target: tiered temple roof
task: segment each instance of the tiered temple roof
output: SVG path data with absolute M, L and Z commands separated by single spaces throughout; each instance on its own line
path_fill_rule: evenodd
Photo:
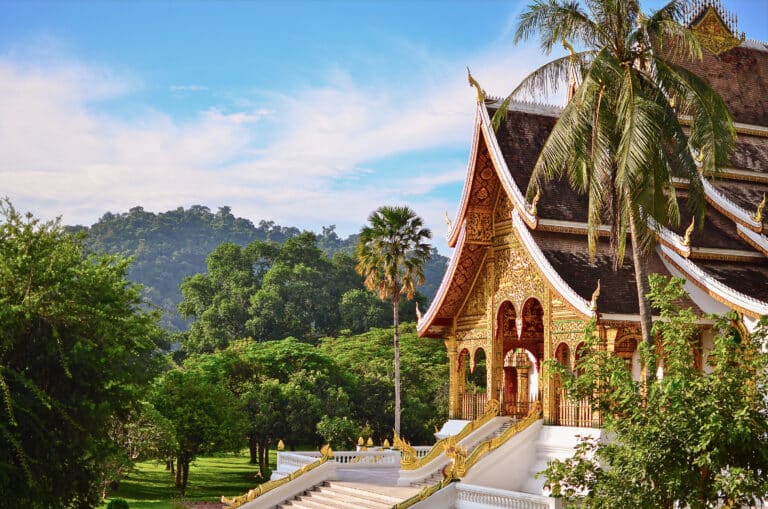
M 493 225 L 508 221 L 551 286 L 581 317 L 596 315 L 602 321 L 637 321 L 638 309 L 633 264 L 629 255 L 618 271 L 614 271 L 606 234 L 599 242 L 597 256 L 590 260 L 587 247 L 587 199 L 572 190 L 566 180 L 546 184 L 534 204 L 525 198 L 532 170 L 542 147 L 561 110 L 556 107 L 513 102 L 497 132 L 491 126 L 490 119 L 499 106 L 499 101 L 486 100 L 478 104 L 472 152 L 458 214 L 449 234 L 449 245 L 456 248 L 451 263 L 430 309 L 419 323 L 419 334 L 429 337 L 446 337 L 469 292 L 493 242 Z M 700 292 L 692 292 L 693 305 L 706 312 L 717 308 L 718 302 L 752 319 L 768 313 L 768 209 L 764 198 L 768 193 L 768 45 L 736 38 L 732 48 L 716 54 L 705 51 L 702 61 L 684 64 L 706 80 L 725 99 L 736 122 L 737 144 L 728 165 L 715 176 L 702 175 L 708 205 L 705 222 L 685 235 L 692 220 L 686 202 L 685 181 L 677 189 L 681 214 L 680 226 L 672 229 L 657 227 L 658 245 L 649 262 L 649 272 L 683 276 Z M 602 291 L 592 299 L 599 279 Z M 702 15 L 693 22 L 710 21 Z M 725 23 L 711 29 L 722 31 Z

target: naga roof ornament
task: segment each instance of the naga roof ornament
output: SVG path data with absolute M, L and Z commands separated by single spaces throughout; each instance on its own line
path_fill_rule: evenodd
M 762 200 L 758 206 L 756 210 L 756 212 L 753 218 L 756 222 L 761 223 L 763 219 L 763 212 L 765 208 L 766 204 L 766 193 L 763 193 L 763 197 Z
M 467 73 L 469 85 L 475 88 L 477 92 L 477 102 L 480 103 L 484 102 L 486 98 L 486 92 L 482 88 L 479 83 L 471 74 L 469 67 L 467 67 Z

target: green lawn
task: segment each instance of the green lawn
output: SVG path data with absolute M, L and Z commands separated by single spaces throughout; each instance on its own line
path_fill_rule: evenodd
M 174 509 L 185 507 L 185 503 L 196 501 L 218 501 L 222 495 L 231 496 L 240 495 L 262 482 L 254 476 L 258 470 L 257 466 L 248 463 L 248 452 L 238 455 L 232 454 L 200 457 L 190 466 L 190 470 L 186 497 L 180 498 L 178 488 L 173 487 L 174 479 L 170 472 L 165 470 L 165 465 L 154 461 L 138 463 L 135 471 L 121 481 L 119 489 L 109 494 L 109 498 L 119 497 L 128 500 L 131 509 Z M 276 459 L 275 451 L 270 451 L 270 461 L 273 469 Z

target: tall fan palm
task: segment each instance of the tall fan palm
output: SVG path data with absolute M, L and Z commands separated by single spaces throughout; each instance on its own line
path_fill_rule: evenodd
M 590 255 L 595 255 L 599 224 L 606 222 L 611 225 L 611 244 L 616 268 L 624 259 L 627 229 L 632 237 L 631 247 L 636 277 L 643 341 L 653 345 L 646 262 L 654 241 L 652 224 L 676 226 L 680 219 L 673 178 L 688 180 L 688 203 L 701 226 L 705 203 L 699 172 L 709 176 L 725 163 L 735 141 L 733 121 L 724 102 L 706 82 L 679 64 L 686 60 L 701 59 L 701 46 L 692 31 L 682 25 L 689 3 L 675 0 L 648 16 L 641 12 L 638 0 L 588 0 L 584 2 L 561 0 L 536 0 L 520 15 L 514 42 L 537 36 L 545 54 L 561 42 L 572 54 L 549 62 L 529 75 L 505 100 L 493 120 L 498 127 L 511 100 L 518 95 L 552 91 L 570 78 L 573 95 L 540 152 L 527 193 L 529 198 L 545 183 L 565 176 L 573 189 L 588 196 L 588 233 Z M 576 53 L 569 43 L 584 49 Z M 574 79 L 582 81 L 576 89 Z
M 395 417 L 394 432 L 400 434 L 401 397 L 400 380 L 399 319 L 399 305 L 403 294 L 410 300 L 414 297 L 416 286 L 424 283 L 423 266 L 430 256 L 431 245 L 425 241 L 431 238 L 431 231 L 423 226 L 423 220 L 407 207 L 392 207 L 384 206 L 373 212 L 368 219 L 369 224 L 361 229 L 356 251 L 358 262 L 356 269 L 365 279 L 365 284 L 368 289 L 377 292 L 380 298 L 390 300 L 393 306 L 394 348 Z

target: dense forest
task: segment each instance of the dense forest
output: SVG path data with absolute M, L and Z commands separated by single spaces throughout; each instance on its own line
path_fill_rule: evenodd
M 0 464 L 0 492 L 13 494 L 0 501 L 0 507 L 95 507 L 140 460 L 157 459 L 169 466 L 168 480 L 184 497 L 193 460 L 202 455 L 224 451 L 248 451 L 263 480 L 269 478 L 268 454 L 282 438 L 288 447 L 315 448 L 326 442 L 340 449 L 353 448 L 358 436 L 391 441 L 394 389 L 392 305 L 365 289 L 346 245 L 327 227 L 321 236 L 265 223 L 259 229 L 222 209 L 216 214 L 199 207 L 157 215 L 134 209 L 122 216 L 108 215 L 87 233 L 18 213 L 7 200 L 0 200 L 0 332 Z M 432 441 L 432 429 L 445 418 L 447 397 L 447 359 L 441 342 L 416 337 L 414 304 L 402 299 L 400 333 L 403 435 L 418 444 Z M 160 310 L 145 306 L 141 285 L 126 279 L 131 262 L 120 254 L 104 254 L 106 244 L 129 253 L 134 242 L 136 257 L 159 283 L 167 283 L 178 259 L 192 275 L 174 274 L 181 279 L 179 312 L 192 325 L 184 332 L 173 334 L 159 325 Z M 207 256 L 201 255 L 201 244 L 221 241 Z M 172 353 L 167 349 L 173 336 L 181 348 Z M 194 269 L 191 260 L 200 255 L 203 269 Z M 248 241 L 258 230 L 266 239 Z M 164 257 L 164 264 L 153 264 L 154 257 Z
M 256 225 L 250 220 L 233 216 L 229 207 L 221 207 L 214 214 L 208 207 L 195 205 L 186 209 L 181 207 L 166 212 L 156 213 L 146 211 L 141 207 L 134 207 L 127 212 L 116 214 L 108 212 L 90 227 L 78 226 L 68 227 L 69 232 L 85 231 L 85 246 L 93 252 L 117 254 L 134 258 L 127 275 L 129 279 L 144 286 L 145 297 L 148 303 L 162 310 L 162 326 L 171 332 L 186 331 L 190 323 L 179 314 L 178 307 L 183 298 L 179 287 L 186 277 L 206 272 L 206 259 L 221 243 L 231 243 L 244 248 L 255 241 L 282 243 L 303 233 L 299 228 L 281 226 L 272 221 L 262 220 Z M 357 233 L 341 239 L 336 232 L 334 224 L 322 228 L 321 233 L 314 233 L 317 247 L 331 259 L 336 255 L 352 255 L 357 239 Z M 448 259 L 433 250 L 431 259 L 424 268 L 426 281 L 418 290 L 425 298 L 422 310 L 435 294 L 447 266 Z

